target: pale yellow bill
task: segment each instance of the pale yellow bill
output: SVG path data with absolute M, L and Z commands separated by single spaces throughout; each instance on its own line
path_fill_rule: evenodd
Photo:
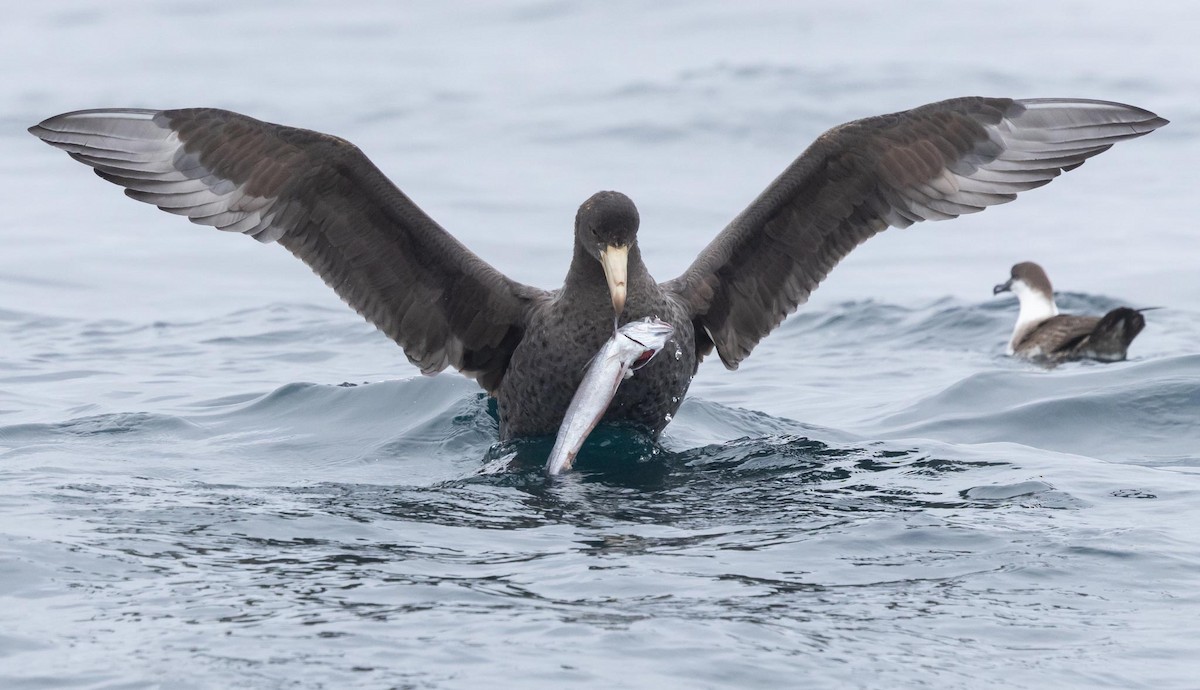
M 607 245 L 601 252 L 600 258 L 606 278 L 614 309 L 617 315 L 621 314 L 625 305 L 627 290 L 626 286 L 627 276 L 628 246 Z

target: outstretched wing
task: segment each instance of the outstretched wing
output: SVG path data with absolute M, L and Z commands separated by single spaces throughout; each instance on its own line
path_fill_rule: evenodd
M 31 133 L 95 169 L 98 176 L 126 188 L 127 195 L 198 223 L 252 236 L 262 242 L 277 241 L 310 266 L 346 302 L 405 349 L 406 356 L 427 375 L 453 365 L 492 392 L 498 387 L 512 352 L 522 336 L 528 307 L 546 293 L 508 279 L 449 235 L 388 180 L 354 145 L 333 136 L 263 122 L 232 112 L 213 109 L 166 110 L 106 109 L 74 112 L 53 117 L 29 129 Z
M 800 305 L 843 257 L 858 245 L 889 226 L 904 227 L 923 220 L 945 220 L 1015 199 L 1017 193 L 1038 187 L 1125 139 L 1140 136 L 1168 123 L 1150 112 L 1122 104 L 1090 100 L 961 98 L 843 124 L 823 134 L 710 243 L 683 275 L 663 285 L 689 308 L 695 322 L 698 354 L 704 356 L 715 346 L 725 366 L 733 370 L 771 330 Z

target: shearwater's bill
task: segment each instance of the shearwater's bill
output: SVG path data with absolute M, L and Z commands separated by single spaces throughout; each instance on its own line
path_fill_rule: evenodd
M 661 350 L 674 334 L 674 327 L 658 319 L 649 318 L 625 324 L 603 346 L 591 363 L 568 408 L 546 466 L 547 473 L 553 475 L 570 468 L 584 441 L 603 416 L 622 381 L 632 376 L 637 368 L 643 366 Z

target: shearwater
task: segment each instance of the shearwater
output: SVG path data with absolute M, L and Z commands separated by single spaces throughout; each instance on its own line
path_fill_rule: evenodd
M 1012 291 L 1019 300 L 1019 315 L 1006 351 L 1008 355 L 1050 364 L 1085 359 L 1109 362 L 1124 360 L 1130 343 L 1144 327 L 1144 318 L 1139 310 L 1119 306 L 1101 317 L 1059 314 L 1049 277 L 1039 264 L 1027 261 L 1012 266 L 1009 280 L 992 288 L 994 294 Z

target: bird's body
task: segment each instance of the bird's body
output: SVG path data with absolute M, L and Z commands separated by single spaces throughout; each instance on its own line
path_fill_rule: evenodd
M 401 346 L 411 362 L 430 375 L 453 365 L 499 399 L 502 438 L 555 433 L 590 358 L 612 334 L 614 314 L 620 323 L 656 316 L 677 329 L 665 352 L 619 389 L 605 419 L 629 422 L 657 435 L 679 406 L 701 359 L 714 351 L 731 370 L 818 286 L 831 269 L 858 244 L 888 227 L 951 218 L 1015 199 L 1121 141 L 1151 132 L 1167 122 L 1146 110 L 1115 103 L 1074 99 L 960 98 L 843 124 L 824 133 L 719 234 L 681 276 L 659 283 L 644 264 L 637 246 L 639 219 L 634 203 L 619 192 L 600 192 L 583 203 L 576 218 L 573 260 L 562 287 L 551 292 L 512 281 L 463 246 L 398 189 L 356 147 L 337 137 L 260 121 L 230 111 L 202 108 L 178 110 L 103 109 L 62 114 L 29 129 L 34 135 L 68 153 L 135 198 L 203 224 L 281 244 L 305 262 L 351 306 Z
M 613 334 L 613 315 L 610 296 L 598 264 L 589 257 L 577 257 L 571 268 L 586 279 L 570 282 L 533 310 L 525 336 L 515 350 L 497 394 L 502 438 L 555 433 L 592 357 Z M 676 326 L 676 333 L 663 353 L 621 386 L 611 404 L 606 419 L 631 422 L 656 435 L 665 427 L 682 402 L 698 364 L 690 315 L 649 276 L 638 254 L 631 253 L 629 266 L 641 268 L 629 273 L 628 296 L 619 324 L 655 317 Z
M 994 287 L 994 294 L 1011 291 L 1017 295 L 1020 309 L 1018 318 L 1007 348 L 1008 355 L 1040 363 L 1053 365 L 1064 362 L 1090 359 L 1106 362 L 1122 361 L 1126 358 L 1129 345 L 1145 326 L 1141 312 L 1128 307 L 1118 307 L 1101 316 L 1089 316 L 1060 314 L 1055 303 L 1052 286 L 1043 269 L 1034 262 L 1023 262 L 1012 266 L 1010 280 Z

